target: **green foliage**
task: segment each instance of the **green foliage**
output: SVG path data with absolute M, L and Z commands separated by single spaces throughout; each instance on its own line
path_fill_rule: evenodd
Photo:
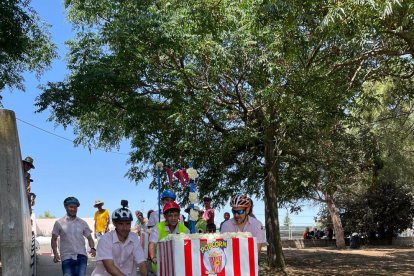
M 265 199 L 267 208 L 304 198 L 322 198 L 323 194 L 333 195 L 349 192 L 356 183 L 367 183 L 370 177 L 368 172 L 382 162 L 374 148 L 376 137 L 371 129 L 360 127 L 363 102 L 377 111 L 380 101 L 375 93 L 370 93 L 367 84 L 393 77 L 397 80 L 408 79 L 412 71 L 413 3 L 400 1 L 220 1 L 216 0 L 190 1 L 115 1 L 65 0 L 70 19 L 78 30 L 76 39 L 68 43 L 70 50 L 68 57 L 70 73 L 64 81 L 47 84 L 37 102 L 39 112 L 51 108 L 51 119 L 64 126 L 74 125 L 78 136 L 76 142 L 91 147 L 116 147 L 124 137 L 131 141 L 132 150 L 128 175 L 137 182 L 155 173 L 153 165 L 157 160 L 175 168 L 188 166 L 190 161 L 200 174 L 198 191 L 214 196 L 216 205 L 226 204 L 233 193 L 249 193 Z M 278 227 L 277 213 L 267 209 L 267 227 Z M 188 190 L 179 188 L 180 198 L 185 199 Z M 404 89 L 400 95 L 407 95 L 412 90 Z
M 37 14 L 30 6 L 30 0 L 0 0 L 0 92 L 7 86 L 24 90 L 22 73 L 26 71 L 32 71 L 36 72 L 38 76 L 49 66 L 52 60 L 56 55 L 55 50 L 55 46 L 51 41 L 49 33 L 47 31 L 47 26 L 41 22 Z M 1 104 L 1 94 L 0 96 L 0 106 Z
M 382 235 L 386 233 L 390 235 L 401 232 L 412 227 L 414 216 L 414 198 L 412 193 L 409 189 L 399 186 L 394 182 L 382 182 L 377 187 L 373 187 L 360 194 L 355 194 L 354 196 L 345 198 L 341 205 L 344 211 L 341 215 L 344 228 L 348 233 L 357 232 L 366 233 L 377 232 Z
M 289 216 L 289 214 L 287 211 L 286 214 L 284 218 L 283 223 L 284 226 L 288 226 L 291 225 L 291 220 Z
M 57 218 L 49 211 L 45 211 L 43 214 L 39 215 L 40 220 L 41 219 L 50 218 Z

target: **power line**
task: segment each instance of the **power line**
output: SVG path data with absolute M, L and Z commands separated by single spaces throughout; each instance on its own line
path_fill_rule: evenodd
M 72 143 L 74 143 L 74 141 L 72 140 L 57 134 L 41 128 L 35 125 L 21 119 L 17 118 L 16 118 L 17 120 L 30 126 L 37 129 L 49 134 L 57 137 L 64 140 L 68 141 Z M 128 155 L 130 154 L 124 153 L 109 151 L 108 151 L 98 148 L 93 148 L 96 150 L 103 151 L 103 152 L 116 154 L 123 155 Z

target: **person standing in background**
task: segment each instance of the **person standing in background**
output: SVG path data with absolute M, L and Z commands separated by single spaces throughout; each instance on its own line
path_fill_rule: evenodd
M 86 274 L 87 262 L 88 257 L 87 256 L 84 237 L 87 238 L 89 246 L 91 249 L 91 256 L 94 257 L 96 253 L 96 249 L 94 247 L 94 241 L 91 235 L 92 231 L 86 222 L 80 218 L 77 217 L 77 211 L 80 204 L 77 198 L 73 197 L 69 197 L 64 200 L 64 206 L 67 214 L 62 218 L 56 221 L 53 228 L 51 241 L 51 245 L 54 256 L 53 261 L 56 263 L 62 260 L 62 270 L 64 276 L 83 276 Z M 57 246 L 57 240 L 60 236 L 60 254 L 58 253 Z
M 174 202 L 176 199 L 176 194 L 171 190 L 167 189 L 161 193 L 161 210 L 162 212 L 163 205 L 164 207 L 167 203 Z M 161 212 L 161 216 L 158 210 L 153 212 L 152 212 L 149 217 L 147 225 L 148 229 L 150 229 L 156 225 L 159 221 L 164 221 L 165 219 Z M 180 218 L 180 222 L 184 223 L 184 218 L 181 214 Z
M 24 173 L 25 183 L 29 182 L 30 184 L 30 174 L 28 173 L 31 169 L 35 169 L 34 164 L 33 166 L 34 159 L 29 156 L 27 156 L 23 161 L 22 159 L 23 169 Z
M 220 225 L 220 230 L 219 228 L 220 232 L 223 224 L 223 223 L 230 219 L 230 213 L 229 212 L 225 212 L 223 216 L 224 217 L 224 221 L 222 221 Z
M 135 234 L 136 232 L 138 236 L 140 236 L 142 231 L 145 231 L 147 228 L 146 223 L 147 225 L 147 219 L 145 219 L 142 212 L 138 210 L 136 210 L 135 213 L 135 215 L 137 219 L 134 226 L 133 231 Z
M 99 241 L 100 237 L 104 234 L 109 231 L 109 227 L 110 219 L 109 212 L 107 209 L 103 209 L 104 202 L 100 200 L 95 200 L 94 208 L 98 208 L 94 215 L 94 222 L 95 220 L 94 227 L 94 234 L 95 238 Z
M 211 206 L 212 198 L 207 196 L 206 195 L 203 199 L 203 201 L 205 209 L 204 211 L 203 218 L 207 223 L 206 229 L 209 230 L 206 232 L 215 232 L 216 230 L 216 226 L 214 221 L 215 215 L 215 211 Z
M 30 170 L 35 168 L 33 164 L 34 160 L 29 156 L 27 156 L 23 161 L 22 159 L 23 174 L 24 182 L 26 190 L 26 195 L 27 193 L 28 198 L 30 213 L 32 212 L 30 201 L 29 193 L 31 192 L 31 182 L 33 182 L 32 178 L 31 180 L 31 175 L 29 172 Z

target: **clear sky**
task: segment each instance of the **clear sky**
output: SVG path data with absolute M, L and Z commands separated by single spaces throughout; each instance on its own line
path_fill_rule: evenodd
M 111 213 L 115 209 L 120 207 L 120 199 L 128 199 L 131 210 L 140 209 L 144 211 L 157 208 L 157 191 L 148 189 L 151 178 L 136 184 L 124 176 L 129 167 L 126 163 L 128 158 L 129 146 L 127 142 L 123 143 L 119 151 L 107 152 L 96 150 L 89 152 L 88 148 L 76 147 L 66 138 L 72 141 L 75 137 L 71 129 L 64 130 L 61 126 L 55 127 L 54 122 L 47 122 L 49 112 L 33 113 L 37 109 L 34 105 L 35 99 L 40 93 L 38 86 L 49 81 L 62 81 L 67 73 L 65 58 L 67 48 L 64 42 L 74 36 L 70 24 L 66 21 L 62 1 L 33 0 L 32 5 L 39 14 L 42 20 L 51 25 L 52 38 L 58 47 L 59 58 L 54 61 L 51 68 L 43 74 L 40 80 L 36 79 L 33 74 L 25 74 L 26 92 L 14 91 L 3 91 L 3 105 L 5 109 L 13 110 L 16 114 L 22 158 L 29 155 L 34 159 L 35 169 L 30 172 L 34 181 L 31 185 L 32 190 L 37 196 L 34 210 L 37 216 L 47 211 L 58 217 L 64 216 L 63 199 L 69 196 L 76 196 L 80 201 L 81 205 L 77 212 L 79 217 L 93 217 L 95 200 L 99 199 L 105 202 L 104 208 L 108 208 Z M 316 208 L 308 206 L 305 211 L 297 215 L 290 215 L 293 224 L 300 226 L 311 226 L 315 224 L 313 218 L 316 214 Z M 264 222 L 264 203 L 258 200 L 255 204 L 255 213 L 258 219 Z M 220 222 L 222 218 L 222 212 L 231 210 L 228 205 L 217 211 L 216 222 Z M 280 221 L 283 222 L 286 211 L 282 208 L 279 213 Z

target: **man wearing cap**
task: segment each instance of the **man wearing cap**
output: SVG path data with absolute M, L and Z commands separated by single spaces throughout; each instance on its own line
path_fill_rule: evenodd
M 131 225 L 133 218 L 131 211 L 127 207 L 123 207 L 115 210 L 112 214 L 112 219 L 115 229 L 104 235 L 99 242 L 97 247 L 96 266 L 91 275 L 93 276 L 126 275 L 130 276 L 135 275 L 138 267 L 141 276 L 147 276 L 147 272 L 146 259 L 138 237 L 133 233 L 131 231 Z
M 175 201 L 176 197 L 175 193 L 171 190 L 167 189 L 161 193 L 161 211 L 164 205 L 166 204 Z M 165 220 L 163 214 L 159 215 L 159 210 L 152 212 L 149 218 L 147 225 L 148 229 L 150 229 L 156 225 L 159 221 L 163 221 Z M 180 220 L 183 224 L 184 222 L 184 218 L 181 214 Z
M 27 156 L 22 162 L 23 167 L 24 179 L 25 186 L 28 193 L 30 192 L 30 183 L 33 182 L 33 181 L 29 172 L 30 170 L 35 168 L 33 164 L 34 159 L 29 156 Z
M 105 203 L 100 200 L 95 200 L 95 202 L 94 207 L 99 209 L 95 212 L 94 217 L 94 222 L 95 220 L 94 227 L 94 233 L 95 238 L 99 241 L 100 237 L 104 234 L 109 231 L 109 226 L 110 218 L 109 213 L 107 209 L 103 209 L 102 207 Z
M 25 171 L 29 171 L 31 169 L 35 169 L 34 164 L 33 166 L 34 159 L 29 156 L 27 156 L 23 161 L 23 168 Z
M 206 226 L 207 232 L 216 232 L 216 226 L 214 222 L 215 213 L 214 215 L 215 210 L 211 207 L 211 201 L 212 201 L 211 197 L 205 196 L 203 199 L 205 209 L 204 211 L 203 218 L 207 223 L 207 228 Z
M 165 204 L 163 208 L 164 221 L 162 221 L 156 224 L 156 227 L 153 227 L 150 234 L 149 243 L 149 253 L 150 259 L 153 265 L 151 266 L 155 272 L 157 270 L 156 266 L 157 262 L 156 253 L 156 244 L 161 240 L 168 236 L 170 234 L 191 233 L 188 229 L 183 223 L 179 222 L 180 214 L 180 207 L 177 203 L 173 202 L 168 202 L 170 203 Z
M 77 211 L 80 204 L 77 198 L 73 197 L 68 197 L 63 201 L 66 212 L 66 215 L 62 218 L 56 221 L 53 228 L 51 241 L 51 245 L 54 256 L 53 261 L 56 263 L 62 260 L 62 270 L 64 276 L 82 276 L 86 275 L 87 259 L 88 261 L 85 245 L 85 238 L 87 238 L 90 249 L 91 256 L 94 257 L 96 253 L 94 246 L 94 241 L 91 235 L 92 231 L 84 220 L 77 217 Z M 60 255 L 57 249 L 57 240 L 60 236 Z

